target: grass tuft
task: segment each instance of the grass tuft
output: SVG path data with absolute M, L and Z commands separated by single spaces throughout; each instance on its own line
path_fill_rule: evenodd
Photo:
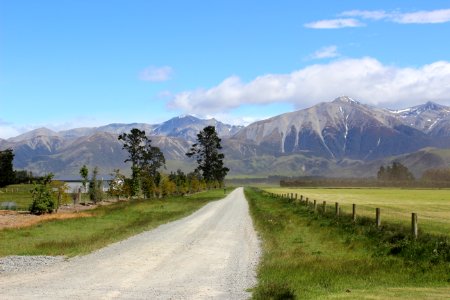
M 262 300 L 283 300 L 296 299 L 296 297 L 293 291 L 289 286 L 285 284 L 273 283 L 266 283 L 268 284 L 264 284 L 262 288 L 257 290 L 253 295 L 253 299 Z

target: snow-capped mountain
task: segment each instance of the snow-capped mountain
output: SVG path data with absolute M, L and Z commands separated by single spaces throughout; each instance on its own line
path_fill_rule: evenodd
M 206 126 L 214 125 L 223 141 L 223 149 L 231 174 L 300 175 L 341 175 L 341 170 L 347 170 L 350 175 L 371 173 L 381 163 L 377 160 L 414 153 L 426 147 L 446 149 L 450 148 L 450 108 L 432 102 L 402 110 L 390 110 L 366 105 L 348 97 L 342 96 L 330 102 L 320 103 L 309 108 L 280 115 L 250 124 L 246 127 L 228 125 L 213 119 L 205 120 L 190 116 L 176 117 L 160 124 L 135 123 L 131 124 L 111 124 L 99 127 L 87 128 L 79 128 L 57 132 L 42 128 L 31 131 L 16 137 L 0 141 L 0 149 L 13 148 L 15 155 L 15 168 L 30 170 L 37 174 L 52 172 L 60 176 L 68 174 L 77 175 L 80 167 L 84 164 L 91 166 L 98 166 L 107 174 L 118 168 L 124 170 L 129 169 L 123 162 L 126 156 L 117 137 L 121 132 L 128 132 L 133 128 L 144 129 L 154 145 L 160 147 L 169 163 L 175 168 L 188 164 L 185 154 L 196 138 L 197 133 Z M 408 161 L 414 161 L 410 158 L 415 157 L 416 173 L 432 163 L 432 168 L 446 161 L 438 158 L 440 152 L 431 152 L 427 150 L 424 155 L 411 155 Z M 424 157 L 428 157 L 426 163 L 418 163 Z M 359 169 L 367 172 L 358 173 Z
M 400 121 L 406 125 L 420 130 L 426 133 L 431 133 L 436 127 L 440 127 L 440 123 L 448 121 L 450 117 L 450 108 L 433 102 L 427 102 L 427 103 L 409 108 L 400 110 L 389 110 L 392 114 L 396 116 Z
M 233 138 L 252 141 L 263 149 L 267 149 L 271 153 L 277 153 L 281 155 L 309 152 L 319 156 L 335 159 L 349 158 L 367 160 L 414 151 L 431 144 L 430 138 L 422 131 L 405 125 L 402 121 L 386 110 L 377 108 L 362 104 L 346 96 L 337 98 L 331 102 L 318 104 L 310 108 L 277 116 L 272 118 L 254 123 L 237 133 Z
M 215 126 L 217 132 L 219 136 L 223 138 L 228 137 L 234 134 L 244 127 L 225 124 L 215 119 L 200 119 L 196 117 L 189 115 L 185 115 L 183 116 L 175 117 L 161 124 L 154 127 L 152 131 L 152 135 L 161 136 L 166 136 L 182 138 L 188 141 L 195 141 L 199 132 L 206 126 Z

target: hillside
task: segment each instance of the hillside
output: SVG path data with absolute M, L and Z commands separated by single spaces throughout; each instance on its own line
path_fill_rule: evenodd
M 168 162 L 167 172 L 179 168 L 189 172 L 194 164 L 186 158 L 185 154 L 195 139 L 198 132 L 206 126 L 214 125 L 222 139 L 223 148 L 231 176 L 308 175 L 360 177 L 373 176 L 381 164 L 387 164 L 396 158 L 413 170 L 417 177 L 427 168 L 448 166 L 449 161 L 447 153 L 450 146 L 450 108 L 431 102 L 410 108 L 399 110 L 391 110 L 369 106 L 344 96 L 329 102 L 320 103 L 309 108 L 283 114 L 264 120 L 253 123 L 245 127 L 225 124 L 214 119 L 205 120 L 190 116 L 180 116 L 159 124 L 134 123 L 130 124 L 110 124 L 100 127 L 86 128 L 78 128 L 57 132 L 44 128 L 37 129 L 6 140 L 0 140 L 0 149 L 13 148 L 15 155 L 14 168 L 31 170 L 36 174 L 52 172 L 59 176 L 77 177 L 79 168 L 84 164 L 100 167 L 103 174 L 110 174 L 114 168 L 127 171 L 129 167 L 123 163 L 126 155 L 117 138 L 120 133 L 129 131 L 133 128 L 144 129 L 154 145 L 160 147 L 164 153 Z

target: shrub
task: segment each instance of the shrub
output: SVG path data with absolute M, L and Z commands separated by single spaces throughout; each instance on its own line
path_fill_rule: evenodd
M 56 202 L 52 195 L 52 194 L 49 188 L 46 184 L 37 184 L 32 191 L 32 197 L 33 201 L 30 207 L 30 213 L 41 215 L 39 214 L 52 213 L 56 208 Z

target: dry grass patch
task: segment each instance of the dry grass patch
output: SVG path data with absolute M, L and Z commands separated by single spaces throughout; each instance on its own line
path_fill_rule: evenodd
M 55 220 L 73 219 L 74 218 L 90 217 L 93 215 L 87 212 L 65 212 L 52 214 L 40 215 L 33 215 L 28 213 L 11 211 L 0 211 L 0 229 L 7 228 L 22 228 L 29 227 L 44 221 Z

